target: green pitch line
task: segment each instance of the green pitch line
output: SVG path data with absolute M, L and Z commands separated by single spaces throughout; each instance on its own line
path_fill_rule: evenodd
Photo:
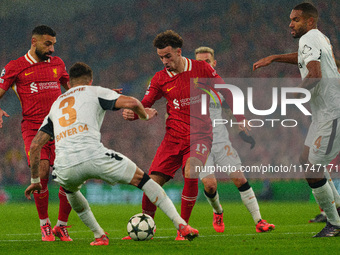
M 276 224 L 276 229 L 268 233 L 256 233 L 254 224 L 249 213 L 241 202 L 235 203 L 222 203 L 225 213 L 224 220 L 226 227 L 225 233 L 216 233 L 212 226 L 212 210 L 207 203 L 201 202 L 196 204 L 189 223 L 200 231 L 200 236 L 192 242 L 186 241 L 174 241 L 176 232 L 170 220 L 161 211 L 157 211 L 155 219 L 157 230 L 153 240 L 143 242 L 129 241 L 122 241 L 121 237 L 126 236 L 126 225 L 129 218 L 140 211 L 141 206 L 117 205 L 92 205 L 91 207 L 99 223 L 110 235 L 110 245 L 103 247 L 92 247 L 88 244 L 93 240 L 93 234 L 85 226 L 73 211 L 70 216 L 68 224 L 73 226 L 69 230 L 70 236 L 75 240 L 71 242 L 42 242 L 37 214 L 34 204 L 30 203 L 1 205 L 2 231 L 0 233 L 0 254 L 99 254 L 216 254 L 263 254 L 321 254 L 334 253 L 339 247 L 339 238 L 311 238 L 314 234 L 322 229 L 325 224 L 319 223 L 308 223 L 308 220 L 316 215 L 319 209 L 315 203 L 260 202 L 262 217 L 271 223 Z M 56 224 L 58 209 L 57 204 L 51 204 L 49 208 L 50 217 L 52 224 Z M 176 208 L 180 211 L 180 204 Z

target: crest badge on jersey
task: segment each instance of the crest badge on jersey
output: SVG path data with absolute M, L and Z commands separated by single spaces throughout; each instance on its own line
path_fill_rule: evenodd
M 53 68 L 54 78 L 57 78 L 58 76 L 57 72 L 57 68 Z
M 145 95 L 148 95 L 149 93 L 149 89 L 151 85 L 151 80 L 147 88 Z
M 311 51 L 312 48 L 309 46 L 308 45 L 304 45 L 302 52 L 303 54 L 307 54 L 310 50 Z
M 0 78 L 1 77 L 3 77 L 4 76 L 6 71 L 4 67 L 1 72 Z

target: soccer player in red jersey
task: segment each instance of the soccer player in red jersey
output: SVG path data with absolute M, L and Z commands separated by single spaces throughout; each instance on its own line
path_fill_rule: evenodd
M 56 32 L 48 26 L 42 25 L 34 28 L 32 32 L 31 47 L 29 51 L 23 56 L 15 60 L 10 61 L 2 71 L 0 81 L 0 99 L 10 87 L 15 91 L 21 103 L 23 119 L 21 124 L 22 134 L 25 146 L 25 152 L 30 166 L 29 152 L 31 142 L 49 111 L 52 104 L 61 93 L 60 84 L 67 90 L 68 88 L 67 83 L 69 79 L 64 62 L 59 57 L 53 56 L 56 39 Z M 67 200 L 65 192 L 60 186 L 59 193 L 60 203 L 58 221 L 56 225 L 52 230 L 48 214 L 48 202 L 49 194 L 47 186 L 50 168 L 53 164 L 55 156 L 55 151 L 54 142 L 50 141 L 43 148 L 41 152 L 41 159 L 39 171 L 41 177 L 36 179 L 31 179 L 31 183 L 35 183 L 41 180 L 42 188 L 40 193 L 34 193 L 34 198 L 39 217 L 43 241 L 55 241 L 54 235 L 58 236 L 62 241 L 72 241 L 68 234 L 67 227 L 67 222 L 71 207 Z M 0 127 L 2 127 L 3 120 L 3 116 L 9 117 L 5 111 L 0 108 Z
M 168 117 L 166 121 L 166 133 L 164 139 L 159 147 L 149 170 L 150 177 L 162 186 L 173 177 L 178 169 L 182 166 L 184 179 L 184 186 L 182 194 L 181 213 L 181 217 L 188 222 L 198 194 L 198 172 L 195 170 L 205 164 L 211 147 L 212 139 L 212 128 L 209 114 L 198 117 L 193 115 L 195 110 L 195 104 L 201 104 L 201 100 L 197 100 L 199 95 L 193 95 L 193 91 L 190 88 L 190 79 L 205 78 L 209 78 L 222 79 L 211 66 L 204 61 L 198 61 L 186 58 L 182 56 L 182 49 L 183 39 L 171 29 L 157 35 L 153 42 L 154 45 L 157 49 L 157 53 L 165 68 L 155 74 L 151 81 L 148 89 L 142 101 L 143 106 L 147 108 L 152 106 L 155 102 L 163 97 L 167 98 L 167 111 Z M 142 205 L 143 212 L 153 217 L 155 216 L 156 207 L 144 194 Z M 229 105 L 233 105 L 232 100 L 232 96 L 229 90 L 221 89 L 220 91 L 227 101 Z M 123 110 L 123 118 L 131 120 L 138 118 L 130 110 Z M 237 115 L 236 118 L 239 122 L 245 120 L 244 116 Z M 185 240 L 178 234 L 175 240 Z M 243 128 L 246 132 L 249 127 L 245 124 Z M 126 237 L 122 239 L 130 239 Z

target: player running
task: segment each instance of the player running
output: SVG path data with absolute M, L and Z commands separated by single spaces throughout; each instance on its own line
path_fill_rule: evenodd
M 198 236 L 198 231 L 189 226 L 180 216 L 173 204 L 162 188 L 128 158 L 118 152 L 105 148 L 100 141 L 101 137 L 100 130 L 106 110 L 117 110 L 121 108 L 129 108 L 138 115 L 140 119 L 148 120 L 154 117 L 157 113 L 154 109 L 145 109 L 137 99 L 119 94 L 112 90 L 97 86 L 91 86 L 93 75 L 91 68 L 84 63 L 75 63 L 70 70 L 70 90 L 63 94 L 55 101 L 31 145 L 31 172 L 32 178 L 31 185 L 25 190 L 25 196 L 30 200 L 30 194 L 34 191 L 40 191 L 42 187 L 40 181 L 39 174 L 40 150 L 53 137 L 56 143 L 56 152 L 55 169 L 52 174 L 54 180 L 62 186 L 72 207 L 86 226 L 94 232 L 95 241 L 91 242 L 91 246 L 109 245 L 109 240 L 107 235 L 97 222 L 86 199 L 80 191 L 82 184 L 88 179 L 101 179 L 111 184 L 120 183 L 131 184 L 143 190 L 145 195 L 170 218 L 182 236 L 189 240 Z
M 313 237 L 330 237 L 340 235 L 340 218 L 337 211 L 335 203 L 335 197 L 338 193 L 334 191 L 324 175 L 324 171 L 314 171 L 320 166 L 326 166 L 336 157 L 340 150 L 340 92 L 339 87 L 340 75 L 337 69 L 331 44 L 328 38 L 317 29 L 318 13 L 317 9 L 310 3 L 303 3 L 294 7 L 290 15 L 291 22 L 289 26 L 291 29 L 291 33 L 294 38 L 300 38 L 298 52 L 279 55 L 272 55 L 262 59 L 253 64 L 254 70 L 268 65 L 273 62 L 284 62 L 298 65 L 302 78 L 302 82 L 298 87 L 310 90 L 311 94 L 312 123 L 310 127 L 306 138 L 304 150 L 300 158 L 300 163 L 307 169 L 306 180 L 311 188 L 316 201 L 324 211 L 327 217 L 326 227 Z M 308 155 L 306 162 L 304 155 Z M 300 97 L 300 93 L 294 96 Z
M 58 57 L 53 57 L 54 50 L 54 46 L 56 42 L 56 32 L 47 26 L 42 25 L 34 28 L 32 32 L 31 47 L 27 54 L 15 60 L 10 61 L 2 71 L 0 81 L 0 99 L 11 86 L 21 102 L 23 119 L 22 118 L 21 127 L 28 164 L 30 166 L 30 146 L 32 141 L 49 110 L 52 104 L 58 97 L 61 93 L 60 85 L 68 89 L 67 83 L 69 78 L 63 61 Z M 72 241 L 68 234 L 67 227 L 67 223 L 71 208 L 66 197 L 65 191 L 60 187 L 59 192 L 59 199 L 60 199 L 58 220 L 56 225 L 52 230 L 48 212 L 48 205 L 49 193 L 47 185 L 49 177 L 50 168 L 53 164 L 55 156 L 55 151 L 54 142 L 50 141 L 42 149 L 40 167 L 39 171 L 40 175 L 42 188 L 40 193 L 34 192 L 34 198 L 39 217 L 42 236 L 42 241 L 55 241 L 54 235 L 58 237 L 63 241 Z M 2 116 L 10 117 L 5 111 L 0 108 L 0 129 L 3 123 Z
M 231 166 L 238 170 L 234 172 L 227 172 L 240 193 L 241 199 L 244 204 L 252 216 L 256 227 L 256 232 L 267 232 L 275 229 L 275 225 L 267 223 L 266 220 L 262 219 L 258 203 L 255 194 L 248 181 L 240 170 L 241 166 L 241 161 L 237 152 L 232 146 L 227 129 L 225 125 L 216 125 L 213 129 L 213 140 L 211 152 L 205 165 L 210 170 L 209 166 L 219 165 L 222 166 Z M 217 188 L 217 182 L 214 173 L 207 171 L 205 172 L 201 172 L 199 176 L 204 186 L 204 193 L 209 203 L 213 208 L 213 226 L 216 232 L 224 232 L 225 226 L 223 219 L 223 209 L 220 203 Z M 214 56 L 214 50 L 208 47 L 198 47 L 195 51 L 196 60 L 204 61 L 211 65 L 215 69 L 217 62 Z M 221 94 L 219 95 L 222 99 L 222 105 L 211 102 L 209 107 L 210 117 L 212 121 L 215 119 L 222 119 L 222 106 L 229 108 Z M 255 140 L 241 131 L 240 135 L 243 140 L 251 144 L 251 150 L 255 145 Z M 212 93 L 215 98 L 215 101 L 218 102 L 217 96 Z
M 195 98 L 200 98 L 200 94 L 195 95 L 195 91 L 202 93 L 200 89 L 194 90 L 190 88 L 190 79 L 205 78 L 213 78 L 222 79 L 210 65 L 203 61 L 198 61 L 186 58 L 182 56 L 182 51 L 183 39 L 175 32 L 170 29 L 157 35 L 153 42 L 154 46 L 157 50 L 157 53 L 165 68 L 155 74 L 151 81 L 148 89 L 142 101 L 143 107 L 151 107 L 155 102 L 163 97 L 167 98 L 167 111 L 168 117 L 166 121 L 166 133 L 162 142 L 157 151 L 153 161 L 149 170 L 149 176 L 162 186 L 174 176 L 176 171 L 182 167 L 184 179 L 184 186 L 182 194 L 181 207 L 181 217 L 188 222 L 198 194 L 198 172 L 195 171 L 195 166 L 202 167 L 206 161 L 211 147 L 212 137 L 211 123 L 209 114 L 197 117 L 194 113 L 195 109 L 201 104 L 201 100 L 195 100 Z M 143 212 L 154 217 L 156 208 L 144 194 L 142 206 Z M 229 104 L 232 105 L 232 96 L 229 90 L 223 89 L 222 93 Z M 125 119 L 132 120 L 138 118 L 125 109 L 123 115 Z M 238 121 L 245 120 L 244 116 L 236 116 Z M 175 240 L 183 240 L 179 232 Z M 247 131 L 248 126 L 244 125 L 243 129 Z

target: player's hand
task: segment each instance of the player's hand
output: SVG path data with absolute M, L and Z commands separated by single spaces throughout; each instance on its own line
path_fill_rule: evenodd
M 127 120 L 131 121 L 135 119 L 135 115 L 133 111 L 129 109 L 124 109 L 122 115 L 125 120 Z
M 120 88 L 118 89 L 111 89 L 114 91 L 119 94 L 122 94 L 122 90 L 124 89 Z
M 272 56 L 268 56 L 268 57 L 263 58 L 259 60 L 253 64 L 253 71 L 254 71 L 259 68 L 262 67 L 264 67 L 272 63 L 273 62 L 273 58 Z
M 251 130 L 250 126 L 248 125 L 248 121 L 246 118 L 244 121 L 244 125 L 242 124 L 238 124 L 238 128 L 240 131 L 241 133 L 241 131 L 245 132 L 246 135 L 249 135 L 249 131 Z
M 32 183 L 25 191 L 25 195 L 28 200 L 31 200 L 31 196 L 30 196 L 34 191 L 38 191 L 39 194 L 40 192 L 40 191 L 42 188 L 42 186 L 40 182 L 38 183 Z
M 2 128 L 3 120 L 2 116 L 3 118 L 3 116 L 8 117 L 10 116 L 4 111 L 5 110 L 0 109 L 0 128 Z
M 253 149 L 254 148 L 256 143 L 253 137 L 249 135 L 248 135 L 243 131 L 242 130 L 239 134 L 239 135 L 242 139 L 244 141 L 250 144 L 251 144 L 251 145 L 250 149 Z
M 156 110 L 152 108 L 145 108 L 146 113 L 149 115 L 148 121 L 149 120 L 158 115 L 158 114 L 157 110 Z

